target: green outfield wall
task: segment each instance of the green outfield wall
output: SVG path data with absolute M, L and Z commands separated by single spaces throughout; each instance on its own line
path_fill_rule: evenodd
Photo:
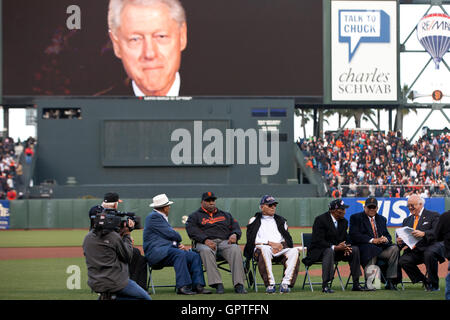
M 30 199 L 10 201 L 9 229 L 42 229 L 65 228 L 89 228 L 89 222 L 88 212 L 92 206 L 101 203 L 102 199 Z M 328 205 L 331 200 L 330 198 L 277 198 L 279 204 L 276 212 L 285 217 L 290 227 L 305 227 L 312 226 L 315 217 L 328 210 Z M 238 221 L 241 227 L 245 227 L 250 219 L 259 209 L 259 198 L 219 198 L 216 202 L 217 207 L 232 214 Z M 169 214 L 169 221 L 173 227 L 184 227 L 183 219 L 200 207 L 200 198 L 173 198 L 174 203 Z M 119 211 L 133 212 L 142 219 L 143 224 L 147 215 L 152 210 L 149 206 L 151 199 L 125 199 L 119 206 Z M 445 198 L 444 203 L 445 210 L 450 210 L 450 198 Z
M 101 202 L 101 199 L 34 199 L 30 200 L 15 200 L 10 203 L 10 229 L 84 228 L 89 228 L 88 212 L 91 207 Z M 330 199 L 326 198 L 277 198 L 279 205 L 277 211 L 287 219 L 290 226 L 311 226 L 313 221 L 316 216 L 326 211 Z M 217 200 L 216 204 L 218 208 L 232 213 L 241 226 L 246 226 L 248 221 L 259 209 L 259 198 L 225 198 Z M 187 216 L 200 207 L 200 198 L 175 198 L 168 218 L 173 227 L 183 227 L 183 216 Z M 143 222 L 151 210 L 149 199 L 124 199 L 119 207 L 120 211 L 132 212 L 141 217 Z

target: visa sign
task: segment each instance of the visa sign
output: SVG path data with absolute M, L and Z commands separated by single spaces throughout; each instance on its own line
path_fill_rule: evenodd
M 404 219 L 410 215 L 410 213 L 407 207 L 407 198 L 377 198 L 378 202 L 378 213 L 387 219 L 387 226 L 401 226 Z M 364 205 L 366 198 L 343 198 L 345 204 L 350 206 L 346 211 L 345 219 L 349 220 L 352 214 L 360 212 L 364 210 Z M 442 214 L 445 210 L 445 202 L 444 198 L 426 198 L 424 208 Z

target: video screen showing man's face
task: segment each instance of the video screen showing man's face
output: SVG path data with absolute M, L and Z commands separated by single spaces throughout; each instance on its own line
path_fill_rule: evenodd
M 127 74 L 134 82 L 134 89 L 146 96 L 155 96 L 178 95 L 178 89 L 170 91 L 174 85 L 181 61 L 181 53 L 187 46 L 187 29 L 184 14 L 177 16 L 177 11 L 162 2 L 153 1 L 148 5 L 141 5 L 130 2 L 124 5 L 118 17 L 113 16 L 114 9 L 110 7 L 110 35 L 116 56 L 121 59 Z
M 245 96 L 319 96 L 323 93 L 322 20 L 322 1 L 273 0 L 96 0 L 2 0 L 3 43 L 2 50 L 3 65 L 2 92 L 4 97 L 65 96 Z

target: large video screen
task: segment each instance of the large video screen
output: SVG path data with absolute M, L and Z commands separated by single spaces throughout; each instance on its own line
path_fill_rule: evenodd
M 121 11 L 121 23 L 116 32 L 117 43 L 113 43 L 108 32 L 108 14 L 109 0 L 3 0 L 2 18 L 3 46 L 3 68 L 2 83 L 4 96 L 134 96 L 139 95 L 226 96 L 314 96 L 323 94 L 322 47 L 322 1 L 276 0 L 181 0 L 186 16 L 185 29 L 176 34 L 182 38 L 175 51 L 180 55 L 178 74 L 166 76 L 177 81 L 178 91 L 173 94 L 146 82 L 156 81 L 158 71 L 151 68 L 166 69 L 164 50 L 150 40 L 160 41 L 165 35 L 156 40 L 156 23 L 164 18 L 164 12 L 154 19 L 149 18 L 152 13 L 146 9 Z M 137 34 L 142 39 L 128 39 L 129 31 Z M 123 41 L 141 41 L 132 51 L 129 47 L 135 46 Z M 180 31 L 182 25 L 177 21 Z

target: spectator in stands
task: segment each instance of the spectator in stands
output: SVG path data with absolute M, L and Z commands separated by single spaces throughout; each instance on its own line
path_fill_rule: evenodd
M 26 162 L 27 164 L 31 164 L 32 158 L 34 154 L 33 148 L 29 145 L 25 148 L 24 154 L 25 152 Z
M 293 247 L 293 241 L 288 229 L 287 220 L 275 213 L 278 202 L 271 196 L 265 194 L 260 201 L 260 207 L 261 211 L 256 213 L 249 221 L 247 228 L 247 242 L 244 249 L 244 254 L 249 262 L 253 258 L 257 261 L 259 271 L 266 287 L 266 293 L 276 293 L 276 287 L 275 280 L 272 269 L 272 260 L 277 259 L 283 263 L 284 267 L 284 275 L 279 288 L 280 293 L 289 293 L 291 288 L 295 285 L 300 263 L 298 249 Z
M 407 194 L 420 193 L 420 189 L 424 189 L 424 195 L 433 196 L 444 196 L 448 190 L 446 186 L 450 181 L 450 134 L 442 134 L 438 137 L 424 136 L 414 143 L 402 138 L 400 133 L 390 132 L 386 134 L 382 132 L 366 132 L 347 129 L 340 135 L 328 131 L 323 139 L 314 137 L 308 140 L 302 139 L 297 143 L 312 165 L 323 174 L 330 188 L 330 195 L 335 188 L 340 190 L 343 196 L 360 196 L 367 193 L 373 196 L 403 197 Z M 367 188 L 371 185 L 376 188 Z M 318 164 L 320 158 L 320 167 Z

